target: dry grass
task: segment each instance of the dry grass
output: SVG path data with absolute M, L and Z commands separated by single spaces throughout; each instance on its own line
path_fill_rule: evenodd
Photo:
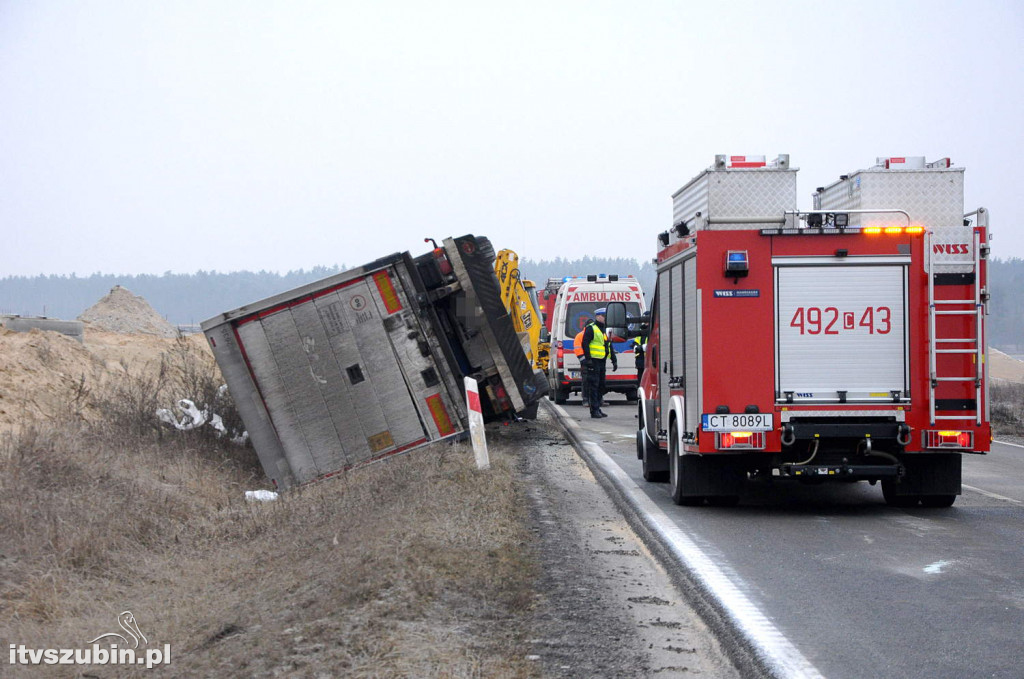
M 183 346 L 181 356 L 170 355 L 150 372 L 130 372 L 103 394 L 80 394 L 104 414 L 97 424 L 74 415 L 83 404 L 68 403 L 68 417 L 3 437 L 0 448 L 0 639 L 34 648 L 83 648 L 95 636 L 117 630 L 116 615 L 131 609 L 151 647 L 172 645 L 172 664 L 159 670 L 170 676 L 356 676 L 518 677 L 531 674 L 521 646 L 533 599 L 534 567 L 524 492 L 517 479 L 512 451 L 492 446 L 492 471 L 477 472 L 469 444 L 441 444 L 290 493 L 274 503 L 246 503 L 242 491 L 260 487 L 262 476 L 252 450 L 219 440 L 209 429 L 181 432 L 157 425 L 152 410 L 188 393 L 199 404 L 215 397 L 216 376 Z M 134 675 L 135 670 L 93 666 L 74 668 L 95 676 Z M 66 666 L 19 668 L 33 675 L 69 676 Z
M 991 423 L 994 435 L 1019 436 L 1024 435 L 1024 384 L 1011 382 L 1002 382 L 992 381 L 989 387 Z

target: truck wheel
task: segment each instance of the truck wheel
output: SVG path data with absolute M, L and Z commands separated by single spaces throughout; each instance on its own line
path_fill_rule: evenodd
M 561 388 L 557 388 L 554 393 L 554 400 L 556 404 L 564 404 L 568 401 L 570 390 Z
M 703 503 L 704 497 L 698 496 L 686 495 L 683 490 L 683 465 L 681 452 L 678 448 L 677 435 L 677 426 L 674 421 L 670 427 L 669 448 L 670 482 L 672 499 L 675 504 L 683 506 L 696 506 Z
M 634 403 L 638 401 L 638 389 L 629 389 L 625 391 L 625 396 L 628 401 Z
M 943 495 L 927 495 L 921 497 L 921 502 L 924 507 L 935 508 L 947 508 L 952 506 L 955 502 L 957 496 L 953 494 L 945 494 Z

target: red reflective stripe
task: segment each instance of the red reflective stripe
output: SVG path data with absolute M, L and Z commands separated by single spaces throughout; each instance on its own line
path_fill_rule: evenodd
M 282 303 L 266 309 L 241 318 L 233 323 L 237 327 L 258 320 L 278 312 L 303 304 L 344 288 L 360 283 L 364 282 L 364 278 L 357 278 L 316 292 L 287 302 Z
M 467 391 L 467 395 L 468 399 L 469 409 L 476 412 L 482 412 L 481 408 L 481 404 L 480 400 L 479 393 L 474 391 Z

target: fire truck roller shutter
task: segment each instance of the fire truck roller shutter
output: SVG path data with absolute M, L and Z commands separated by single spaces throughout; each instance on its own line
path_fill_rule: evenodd
M 908 390 L 907 305 L 907 261 L 902 258 L 873 258 L 858 265 L 837 265 L 824 260 L 814 263 L 796 258 L 778 258 L 772 262 L 776 265 L 777 388 L 779 400 L 793 402 L 892 402 L 894 391 L 902 399 Z

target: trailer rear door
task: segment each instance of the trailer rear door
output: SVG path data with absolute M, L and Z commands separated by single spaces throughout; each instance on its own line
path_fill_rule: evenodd
M 787 257 L 774 259 L 776 295 L 776 389 L 778 402 L 878 402 L 909 399 L 907 300 L 907 271 L 909 257 L 874 257 L 837 259 L 832 257 Z
M 440 380 L 441 367 L 419 345 L 424 335 L 394 268 L 389 268 L 254 314 L 237 325 L 237 339 L 298 483 L 383 455 L 427 442 L 462 430 L 455 409 Z

